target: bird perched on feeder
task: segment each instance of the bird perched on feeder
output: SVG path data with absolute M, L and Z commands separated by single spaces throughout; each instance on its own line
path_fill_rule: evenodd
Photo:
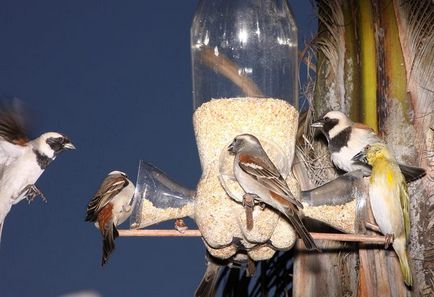
M 59 154 L 65 150 L 75 149 L 75 147 L 66 136 L 56 132 L 51 132 L 45 133 L 34 139 L 30 140 L 26 134 L 25 121 L 22 111 L 19 107 L 18 101 L 14 101 L 12 104 L 4 103 L 0 105 L 0 238 L 5 219 L 12 206 L 27 198 L 29 202 L 39 195 L 45 201 L 45 197 L 35 184 L 44 171 L 48 166 Z
M 95 222 L 95 226 L 99 229 L 103 238 L 103 249 L 101 265 L 103 265 L 107 262 L 108 258 L 115 248 L 114 240 L 119 236 L 116 226 L 121 224 L 130 216 L 132 208 L 132 202 L 135 189 L 134 185 L 127 177 L 125 173 L 118 171 L 111 171 L 103 181 L 100 187 L 87 206 L 87 213 L 84 221 Z
M 371 171 L 370 166 L 357 161 L 352 160 L 352 157 L 363 149 L 367 144 L 381 143 L 385 143 L 374 131 L 364 124 L 352 122 L 345 114 L 339 111 L 330 111 L 317 121 L 310 125 L 313 127 L 319 128 L 328 141 L 328 145 L 331 155 L 331 159 L 334 165 L 343 171 L 350 172 L 358 169 L 362 170 L 365 176 L 369 176 Z M 399 164 L 399 166 L 407 181 L 413 181 L 425 175 L 425 169 Z
M 256 137 L 250 134 L 241 134 L 234 138 L 228 149 L 233 154 L 235 154 L 234 163 L 234 175 L 243 190 L 249 195 L 254 195 L 256 200 L 260 201 L 268 205 L 277 210 L 286 216 L 300 237 L 304 242 L 307 249 L 314 249 L 319 250 L 314 241 L 302 222 L 299 216 L 299 209 L 304 207 L 292 194 L 286 182 L 276 167 L 269 158 L 259 141 Z
M 396 161 L 384 143 L 376 143 L 367 146 L 360 152 L 353 157 L 352 160 L 366 163 L 372 166 L 372 171 L 369 181 L 369 197 L 372 211 L 377 224 L 381 232 L 389 239 L 393 239 L 392 245 L 399 259 L 402 273 L 405 282 L 408 286 L 412 286 L 412 277 L 408 261 L 407 252 L 407 248 L 410 232 L 409 201 L 409 197 L 405 180 Z

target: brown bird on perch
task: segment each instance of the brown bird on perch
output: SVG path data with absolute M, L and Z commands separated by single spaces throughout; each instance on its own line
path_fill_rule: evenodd
M 103 251 L 101 265 L 103 265 L 107 262 L 108 258 L 115 248 L 114 240 L 119 236 L 116 226 L 124 222 L 131 215 L 131 206 L 135 188 L 134 184 L 128 179 L 125 173 L 118 171 L 111 171 L 102 183 L 99 189 L 88 204 L 85 221 L 95 222 L 95 226 L 99 229 L 103 238 Z

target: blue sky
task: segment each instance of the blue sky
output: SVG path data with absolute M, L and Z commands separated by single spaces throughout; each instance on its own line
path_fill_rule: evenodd
M 46 131 L 59 131 L 69 136 L 78 149 L 61 155 L 49 167 L 37 183 L 48 199 L 47 205 L 38 200 L 29 205 L 25 202 L 15 205 L 6 219 L 0 249 L 0 290 L 3 297 L 38 296 L 57 296 L 81 290 L 91 290 L 103 296 L 192 296 L 204 270 L 204 246 L 199 238 L 119 238 L 116 250 L 105 267 L 100 267 L 101 241 L 98 231 L 90 224 L 84 222 L 86 204 L 108 172 L 114 170 L 123 170 L 135 181 L 139 159 L 144 159 L 154 164 L 185 186 L 193 189 L 201 174 L 192 125 L 192 107 L 189 30 L 197 1 L 108 1 L 104 0 L 44 1 L 1 0 L 0 5 L 0 97 L 5 98 L 17 97 L 25 102 L 33 117 L 31 129 L 33 138 Z M 300 39 L 311 34 L 315 21 L 308 2 L 291 1 L 299 27 Z M 166 227 L 174 226 L 171 221 Z

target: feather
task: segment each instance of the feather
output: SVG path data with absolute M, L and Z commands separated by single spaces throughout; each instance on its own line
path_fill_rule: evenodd
M 401 180 L 399 184 L 400 202 L 403 214 L 404 231 L 406 240 L 408 242 L 410 238 L 410 224 L 409 203 L 409 196 L 406 182 L 404 178 L 401 178 Z
M 394 240 L 393 247 L 398 256 L 400 265 L 400 268 L 405 284 L 410 287 L 413 285 L 412 275 L 407 252 L 406 246 L 407 244 L 405 240 L 399 238 Z
M 8 103 L 4 102 L 0 104 L 0 137 L 2 137 L 9 142 L 15 144 L 23 146 L 29 141 L 26 131 L 26 126 L 25 121 L 22 110 L 20 108 L 19 101 L 13 101 L 12 103 Z
M 211 297 L 215 296 L 215 288 L 216 284 L 221 268 L 221 266 L 215 263 L 211 260 L 207 258 L 207 267 L 202 279 L 195 293 L 195 297 Z
M 267 162 L 263 161 L 261 158 L 249 155 L 244 154 L 240 154 L 240 160 L 239 165 L 242 170 L 248 174 L 271 191 L 285 199 L 288 202 L 295 205 L 302 210 L 303 205 L 298 201 L 290 191 L 288 185 L 272 162 L 271 161 Z
M 303 241 L 305 245 L 308 250 L 312 250 L 321 251 L 318 247 L 314 241 L 312 237 L 302 222 L 300 218 L 296 212 L 293 208 L 290 207 L 285 209 L 284 213 L 288 219 L 298 235 Z
M 100 188 L 88 204 L 86 216 L 85 221 L 89 221 L 94 222 L 96 221 L 99 213 L 119 192 L 129 184 L 128 179 L 124 175 L 116 173 L 108 175 L 104 180 Z
M 422 177 L 426 174 L 426 171 L 422 168 L 416 167 L 400 164 L 398 164 L 402 173 L 404 176 L 407 182 L 415 181 L 416 180 Z

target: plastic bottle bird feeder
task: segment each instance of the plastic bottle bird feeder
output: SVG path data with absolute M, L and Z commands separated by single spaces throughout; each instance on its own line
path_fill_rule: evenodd
M 144 162 L 140 164 L 130 228 L 141 228 L 164 221 L 188 216 L 194 219 L 210 255 L 226 260 L 241 251 L 256 261 L 271 258 L 276 250 L 288 250 L 295 244 L 296 234 L 287 219 L 269 207 L 254 206 L 252 213 L 253 225 L 248 228 L 245 209 L 242 203 L 244 193 L 235 179 L 233 172 L 233 156 L 228 153 L 227 147 L 237 135 L 245 133 L 253 134 L 259 139 L 268 155 L 286 180 L 291 192 L 303 202 L 305 215 L 324 222 L 346 233 L 354 233 L 358 214 L 364 207 L 365 192 L 362 174 L 353 173 L 343 176 L 319 188 L 301 193 L 297 181 L 292 173 L 296 136 L 298 126 L 297 95 L 298 68 L 297 55 L 297 29 L 291 12 L 286 1 L 260 0 L 201 0 L 198 5 L 191 31 L 191 42 L 193 77 L 193 123 L 202 170 L 202 175 L 195 191 L 188 190 L 175 183 L 158 169 Z M 350 236 L 346 240 L 361 240 Z M 317 238 L 326 238 L 317 233 Z
M 247 133 L 253 134 L 260 140 L 273 162 L 278 166 L 295 196 L 299 193 L 297 183 L 290 171 L 293 159 L 298 121 L 297 102 L 297 80 L 298 76 L 297 57 L 297 29 L 291 12 L 285 1 L 241 0 L 204 0 L 199 3 L 193 22 L 191 33 L 191 41 L 193 76 L 193 99 L 194 107 L 193 122 L 202 169 L 202 177 L 198 184 L 195 202 L 195 220 L 201 232 L 208 249 L 212 255 L 221 258 L 232 257 L 238 249 L 244 249 L 253 260 L 269 259 L 277 249 L 288 249 L 293 246 L 296 238 L 291 225 L 277 213 L 268 207 L 262 210 L 255 206 L 253 213 L 253 230 L 247 230 L 245 210 L 241 203 L 243 192 L 239 187 L 233 175 L 233 156 L 228 154 L 227 148 L 233 138 L 240 134 Z
M 195 192 L 181 186 L 173 181 L 159 169 L 145 162 L 140 161 L 135 191 L 130 219 L 130 229 L 144 228 L 168 220 L 189 217 L 193 218 L 194 204 L 194 199 Z

